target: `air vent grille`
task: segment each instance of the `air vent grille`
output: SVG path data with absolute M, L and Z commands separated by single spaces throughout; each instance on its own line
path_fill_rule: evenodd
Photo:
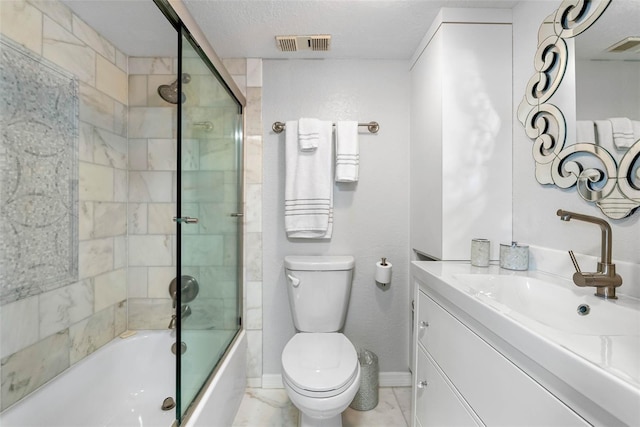
M 326 51 L 330 50 L 331 35 L 308 35 L 304 36 L 296 35 L 292 36 L 276 36 L 276 41 L 278 49 L 285 52 L 292 52 L 304 50 L 319 51 Z
M 321 35 L 317 36 L 311 36 L 309 43 L 312 51 L 328 51 L 330 47 L 330 43 L 331 37 L 328 35 Z
M 278 45 L 278 47 L 281 51 L 290 52 L 294 52 L 298 50 L 296 37 L 292 36 L 276 36 L 276 40 Z
M 640 49 L 640 37 L 628 37 L 616 43 L 607 49 L 608 52 L 624 52 L 629 51 L 636 50 Z

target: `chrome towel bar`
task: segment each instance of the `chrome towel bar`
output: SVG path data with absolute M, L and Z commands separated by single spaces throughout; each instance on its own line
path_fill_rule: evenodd
M 365 123 L 358 123 L 358 126 L 361 127 L 366 126 L 370 133 L 377 133 L 379 130 L 379 126 L 378 122 L 372 121 L 371 122 Z M 273 131 L 278 134 L 283 132 L 285 128 L 285 123 L 277 121 L 273 123 L 272 128 Z M 335 124 L 332 125 L 335 126 Z

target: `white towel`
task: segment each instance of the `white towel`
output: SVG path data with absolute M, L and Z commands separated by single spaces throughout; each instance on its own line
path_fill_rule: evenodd
M 579 143 L 583 142 L 590 143 L 596 143 L 595 130 L 595 125 L 594 121 L 588 120 L 578 120 L 576 123 L 576 139 Z
M 285 229 L 289 238 L 331 238 L 333 223 L 333 192 L 332 171 L 332 122 L 321 121 L 319 125 L 319 135 L 317 149 L 312 151 L 299 151 L 298 146 L 298 121 L 288 121 L 286 125 L 285 168 Z
M 318 145 L 320 124 L 321 120 L 310 118 L 300 118 L 298 121 L 298 137 L 299 149 L 302 151 L 311 151 L 316 149 Z
M 632 120 L 632 124 L 634 135 L 634 140 L 636 141 L 640 140 L 640 121 L 636 120 Z
M 597 144 L 608 150 L 614 150 L 612 123 L 608 120 L 596 120 Z
M 335 182 L 354 182 L 358 181 L 359 169 L 359 154 L 358 131 L 358 122 L 354 121 L 339 121 L 336 126 L 336 161 Z
M 619 118 L 609 118 L 608 120 L 611 122 L 613 131 L 613 138 L 614 144 L 617 149 L 626 149 L 631 147 L 635 141 L 634 139 L 633 128 L 631 120 L 627 118 L 621 117 Z

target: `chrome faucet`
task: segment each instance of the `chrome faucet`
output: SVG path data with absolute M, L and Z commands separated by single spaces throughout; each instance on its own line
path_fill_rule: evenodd
M 610 225 L 603 219 L 587 215 L 566 211 L 559 209 L 557 213 L 561 220 L 566 221 L 573 219 L 591 223 L 600 226 L 602 232 L 601 249 L 601 260 L 597 263 L 597 272 L 589 272 L 585 273 L 581 271 L 573 251 L 568 251 L 576 271 L 573 275 L 573 280 L 576 285 L 580 287 L 584 287 L 591 286 L 596 287 L 596 296 L 606 299 L 617 299 L 616 294 L 616 288 L 622 285 L 622 277 L 615 272 L 615 264 L 612 263 L 612 233 Z

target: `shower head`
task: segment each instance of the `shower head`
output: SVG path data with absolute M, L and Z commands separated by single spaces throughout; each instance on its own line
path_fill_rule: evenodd
M 160 85 L 157 90 L 160 97 L 166 101 L 173 104 L 177 104 L 178 96 L 178 81 L 177 78 L 174 82 L 169 85 Z M 191 80 L 191 76 L 187 73 L 182 73 L 182 83 L 185 84 L 189 83 Z M 181 101 L 183 104 L 186 100 L 186 97 L 183 92 L 181 95 Z

